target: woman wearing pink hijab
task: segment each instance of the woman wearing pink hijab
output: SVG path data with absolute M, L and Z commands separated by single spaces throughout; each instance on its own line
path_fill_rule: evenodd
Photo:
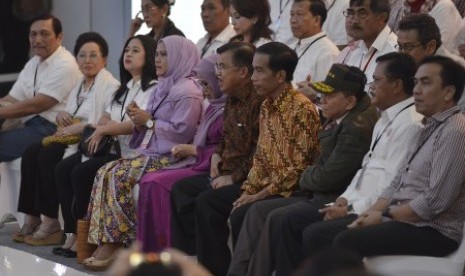
M 137 211 L 137 239 L 142 242 L 142 250 L 156 252 L 170 246 L 170 224 L 171 216 L 170 197 L 171 187 L 179 180 L 191 176 L 208 172 L 210 168 L 210 160 L 222 136 L 223 128 L 223 111 L 226 98 L 220 91 L 215 74 L 215 64 L 217 59 L 217 55 L 213 55 L 201 60 L 199 64 L 194 68 L 199 84 L 203 85 L 204 97 L 209 101 L 205 101 L 206 105 L 205 111 L 192 144 L 183 144 L 177 145 L 172 148 L 173 155 L 184 158 L 183 160 L 170 167 L 151 173 L 145 174 L 139 183 L 140 187 Z
M 93 270 L 102 270 L 107 268 L 113 259 L 113 253 L 121 246 L 130 242 L 135 239 L 136 222 L 136 212 L 133 194 L 133 187 L 140 179 L 144 173 L 151 172 L 174 164 L 181 160 L 170 153 L 174 145 L 190 143 L 193 139 L 202 111 L 202 93 L 195 80 L 191 77 L 192 71 L 199 61 L 199 56 L 194 43 L 180 36 L 170 36 L 159 40 L 155 56 L 155 62 L 158 78 L 158 84 L 151 93 L 147 106 L 147 110 L 142 110 L 134 103 L 127 108 L 126 112 L 134 124 L 134 131 L 129 145 L 137 150 L 136 156 L 129 158 L 124 158 L 108 163 L 98 170 L 95 178 L 88 210 L 90 225 L 88 242 L 99 245 L 92 257 L 84 260 L 84 267 Z

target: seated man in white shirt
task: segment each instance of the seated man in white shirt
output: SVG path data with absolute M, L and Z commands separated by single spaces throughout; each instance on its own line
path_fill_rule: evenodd
M 24 126 L 0 133 L 0 162 L 10 161 L 20 157 L 25 149 L 32 144 L 40 142 L 43 137 L 53 134 L 56 130 L 55 119 L 58 110 L 64 110 L 64 102 L 71 90 L 75 85 L 81 75 L 74 57 L 65 49 L 61 45 L 63 37 L 61 22 L 51 15 L 44 15 L 33 20 L 30 29 L 29 39 L 31 48 L 35 56 L 28 61 L 8 95 L 0 99 L 0 119 L 7 119 L 20 118 Z
M 296 51 L 298 58 L 298 63 L 292 79 L 296 82 L 304 81 L 309 77 L 313 81 L 320 81 L 324 80 L 332 64 L 339 53 L 337 46 L 332 42 L 322 30 L 322 26 L 327 17 L 327 10 L 323 0 L 294 0 L 291 10 L 291 16 L 290 20 L 292 33 L 299 40 L 290 47 Z
M 236 34 L 233 27 L 229 22 L 229 12 L 230 0 L 204 0 L 201 6 L 201 14 L 202 22 L 207 33 L 207 34 L 198 41 L 197 45 L 201 58 L 214 54 L 216 54 L 217 49 L 228 42 Z

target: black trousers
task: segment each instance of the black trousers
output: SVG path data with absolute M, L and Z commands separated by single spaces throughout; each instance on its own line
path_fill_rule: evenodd
M 257 275 L 265 275 L 261 271 L 254 274 L 249 273 L 249 266 L 255 254 L 259 254 L 262 261 L 268 262 L 268 267 L 271 259 L 270 254 L 274 244 L 268 242 L 270 238 L 269 231 L 269 226 L 273 224 L 271 217 L 281 209 L 297 202 L 306 199 L 301 197 L 294 197 L 284 198 L 275 196 L 262 201 L 257 202 L 251 205 L 247 212 L 243 222 L 241 226 L 239 235 L 235 241 L 231 263 L 229 267 L 227 275 L 232 276 Z M 234 235 L 235 231 L 231 222 L 232 234 Z M 230 219 L 231 219 L 236 212 L 232 212 Z
M 48 217 L 54 218 L 58 218 L 59 201 L 55 181 L 54 172 L 56 164 L 61 160 L 67 147 L 66 145 L 56 143 L 43 147 L 41 143 L 30 145 L 22 155 L 21 166 L 21 183 L 18 207 L 18 211 L 29 215 L 38 216 L 42 214 Z
M 209 190 L 203 193 L 197 198 L 195 211 L 196 227 L 196 249 L 198 261 L 208 269 L 214 275 L 219 276 L 226 275 L 231 258 L 231 253 L 228 244 L 228 239 L 230 232 L 228 225 L 228 219 L 232 210 L 234 201 L 240 196 L 241 190 L 241 184 L 237 183 L 231 185 L 222 187 L 214 190 Z M 245 215 L 247 208 L 252 204 L 248 204 L 238 208 L 235 212 L 239 212 L 234 216 L 234 220 L 238 220 L 242 221 Z M 237 225 L 238 221 L 231 221 L 231 224 Z
M 173 185 L 171 193 L 171 242 L 173 247 L 181 250 L 190 255 L 196 255 L 195 220 L 195 202 L 197 197 L 203 192 L 211 189 L 209 178 L 209 174 L 203 174 L 182 179 Z
M 442 257 L 452 253 L 458 248 L 458 243 L 442 234 L 438 231 L 430 227 L 421 227 L 396 221 L 390 221 L 374 225 L 347 230 L 345 230 L 336 236 L 334 242 L 334 246 L 343 248 L 355 251 L 363 257 L 367 256 L 386 255 L 416 255 L 425 256 Z M 320 232 L 325 230 L 323 228 Z
M 344 217 L 330 220 L 317 222 L 310 225 L 303 230 L 302 237 L 303 243 L 302 247 L 305 253 L 305 257 L 310 257 L 319 251 L 326 248 L 331 247 L 336 236 L 343 231 L 347 230 L 347 226 L 355 220 L 358 216 L 354 214 L 351 214 Z
M 276 275 L 291 275 L 294 270 L 301 264 L 305 257 L 302 247 L 302 232 L 307 226 L 323 220 L 323 216 L 318 210 L 322 208 L 327 201 L 314 198 L 308 200 L 302 201 L 281 209 L 281 213 L 276 214 L 280 216 L 271 227 L 271 240 L 276 242 L 274 245 L 275 251 L 273 263 L 276 270 Z
M 77 220 L 82 218 L 86 215 L 95 176 L 99 168 L 108 162 L 118 159 L 117 155 L 110 154 L 105 157 L 97 157 L 91 158 L 85 162 L 81 162 L 81 153 L 76 153 L 60 161 L 55 168 L 54 176 L 56 180 L 59 199 L 61 205 L 64 224 L 64 229 L 66 233 L 76 233 Z

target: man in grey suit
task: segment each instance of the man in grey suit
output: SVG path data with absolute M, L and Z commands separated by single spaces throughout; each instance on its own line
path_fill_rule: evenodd
M 313 84 L 313 88 L 322 94 L 321 107 L 323 114 L 327 119 L 318 135 L 321 151 L 314 165 L 307 168 L 302 175 L 299 183 L 300 189 L 294 197 L 269 200 L 255 203 L 248 211 L 235 247 L 228 275 L 270 275 L 274 265 L 270 264 L 271 243 L 266 242 L 258 243 L 262 240 L 268 241 L 273 223 L 279 216 L 281 210 L 298 207 L 302 203 L 307 209 L 309 204 L 317 209 L 335 200 L 339 194 L 343 192 L 360 167 L 364 154 L 368 151 L 374 126 L 378 117 L 375 108 L 371 106 L 370 99 L 364 91 L 366 78 L 362 71 L 355 67 L 339 64 L 334 64 L 323 82 Z M 323 215 L 317 212 L 317 216 L 323 218 Z M 254 252 L 261 253 L 254 256 Z

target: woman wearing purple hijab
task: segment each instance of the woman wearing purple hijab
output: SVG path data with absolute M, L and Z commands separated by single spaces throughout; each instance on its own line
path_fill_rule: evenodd
M 93 256 L 84 261 L 84 267 L 93 270 L 101 270 L 106 269 L 113 259 L 113 253 L 124 244 L 134 240 L 136 227 L 136 210 L 133 195 L 133 188 L 144 173 L 151 172 L 174 164 L 180 160 L 171 154 L 171 149 L 176 145 L 190 143 L 193 139 L 202 111 L 202 91 L 190 74 L 199 61 L 199 56 L 195 45 L 191 41 L 179 36 L 169 36 L 159 41 L 155 56 L 155 62 L 159 82 L 150 96 L 146 111 L 142 110 L 134 103 L 130 104 L 126 111 L 134 124 L 133 136 L 130 142 L 130 146 L 137 149 L 137 155 L 131 158 L 123 158 L 109 163 L 99 169 L 95 178 L 88 210 L 88 217 L 90 221 L 90 226 L 88 242 L 99 245 Z
M 223 112 L 226 96 L 221 93 L 215 73 L 215 66 L 217 59 L 217 55 L 213 55 L 201 60 L 194 70 L 197 75 L 199 82 L 203 87 L 204 97 L 208 99 L 207 106 L 205 113 L 197 130 L 193 143 L 189 145 L 185 144 L 176 145 L 172 149 L 173 155 L 185 158 L 182 161 L 174 165 L 152 173 L 148 173 L 143 176 L 139 183 L 140 187 L 137 211 L 137 238 L 142 244 L 143 251 L 150 252 L 156 252 L 170 246 L 170 223 L 171 217 L 170 196 L 171 188 L 177 181 L 186 177 L 208 172 L 210 168 L 210 160 L 222 136 L 223 130 Z

